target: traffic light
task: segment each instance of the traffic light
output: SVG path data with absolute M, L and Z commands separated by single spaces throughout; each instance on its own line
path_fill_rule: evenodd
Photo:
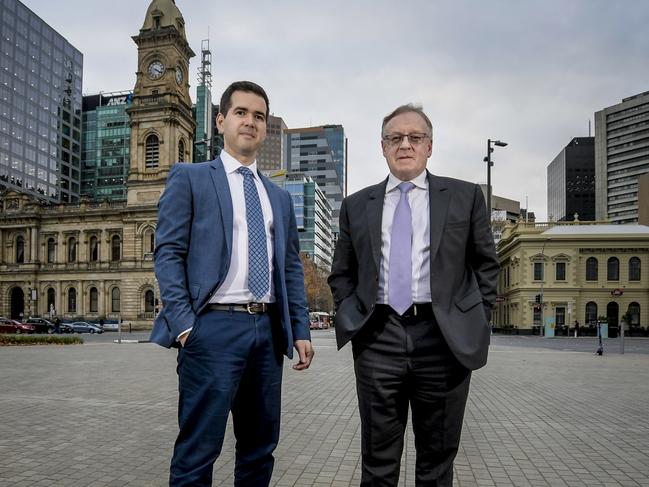
M 535 297 L 535 302 L 538 304 L 542 303 L 541 302 L 541 296 L 542 295 L 538 294 Z

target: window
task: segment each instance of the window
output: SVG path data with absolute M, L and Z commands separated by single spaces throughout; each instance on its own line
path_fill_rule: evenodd
M 586 304 L 585 312 L 585 316 L 586 324 L 596 323 L 597 319 L 597 305 L 596 303 L 591 301 Z
M 24 263 L 25 261 L 25 241 L 23 236 L 18 236 L 16 239 L 16 263 Z
M 534 265 L 534 280 L 536 281 L 540 281 L 544 279 L 544 274 L 543 270 L 544 263 L 542 262 L 535 262 Z
M 77 261 L 76 260 L 76 240 L 73 236 L 68 239 L 68 262 L 72 263 Z
M 641 263 L 640 259 L 636 257 L 632 257 L 629 261 L 629 281 L 641 281 Z
M 591 257 L 586 260 L 586 280 L 591 281 L 598 281 L 598 263 L 597 258 Z
M 607 267 L 607 280 L 612 281 L 619 281 L 619 259 L 615 257 L 608 258 Z
M 89 311 L 94 313 L 98 312 L 98 291 L 95 287 L 91 287 L 89 291 Z
M 111 240 L 111 261 L 115 262 L 120 260 L 121 240 L 119 236 L 118 235 L 114 235 Z
M 68 291 L 68 310 L 67 308 L 68 313 L 75 313 L 76 311 L 76 300 L 77 298 L 76 293 L 76 289 L 71 287 Z
M 158 167 L 159 163 L 159 142 L 158 138 L 155 134 L 151 134 L 146 138 L 145 147 L 145 169 L 153 169 Z
M 180 140 L 178 144 L 178 162 L 184 162 L 185 150 L 185 145 L 183 141 L 184 140 Z
M 121 307 L 120 298 L 120 291 L 118 287 L 112 289 L 111 294 L 111 311 L 115 313 L 116 312 L 120 312 L 120 305 Z
M 47 242 L 47 263 L 54 263 L 55 261 L 55 256 L 56 246 L 54 238 L 49 238 Z
M 557 262 L 555 266 L 555 280 L 558 281 L 565 281 L 566 277 L 566 263 L 562 262 Z
M 154 312 L 154 305 L 155 307 L 154 298 L 154 292 L 151 290 L 147 290 L 145 294 L 145 311 L 146 313 L 150 313 Z
M 155 236 L 154 232 L 151 232 L 149 238 L 150 242 L 149 243 L 149 252 L 153 253 L 155 249 Z
M 627 325 L 634 326 L 640 326 L 640 305 L 636 302 L 631 302 L 628 307 L 628 312 L 630 316 L 630 323 Z
M 98 240 L 96 236 L 92 236 L 90 239 L 89 244 L 89 261 L 92 262 L 96 262 L 98 259 Z

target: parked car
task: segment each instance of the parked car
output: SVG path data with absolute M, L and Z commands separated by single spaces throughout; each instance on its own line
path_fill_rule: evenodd
M 67 324 L 72 328 L 74 333 L 92 333 L 90 334 L 99 333 L 103 333 L 102 328 L 97 325 L 88 322 L 79 321 Z
M 74 329 L 72 327 L 70 323 L 63 323 L 63 321 L 60 325 L 59 329 L 60 333 L 74 333 Z
M 27 324 L 14 320 L 0 317 L 0 333 L 11 333 L 15 334 L 28 333 L 35 333 L 35 328 L 32 324 Z
M 53 333 L 55 326 L 51 321 L 44 318 L 35 317 L 31 317 L 24 323 L 34 325 L 36 333 Z

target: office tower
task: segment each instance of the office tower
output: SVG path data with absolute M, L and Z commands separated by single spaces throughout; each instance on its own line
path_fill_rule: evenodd
M 126 110 L 132 101 L 132 91 L 104 93 L 83 97 L 82 126 L 82 148 L 81 195 L 94 200 L 125 200 L 127 196 L 125 182 L 128 175 L 130 164 L 130 136 L 131 132 L 128 114 Z
M 347 171 L 347 142 L 342 125 L 324 125 L 324 126 L 290 129 L 285 130 L 284 160 L 286 169 L 290 172 L 301 172 L 310 176 L 320 187 L 328 199 L 332 207 L 332 221 L 333 239 L 336 240 L 339 229 L 339 214 L 342 200 L 346 195 Z
M 576 214 L 580 220 L 595 221 L 595 168 L 594 137 L 575 137 L 559 153 L 547 167 L 547 206 L 548 218 L 557 221 L 572 221 Z
M 621 103 L 606 108 L 595 113 L 595 169 L 596 191 L 596 220 L 608 220 L 614 223 L 632 223 L 638 221 L 638 178 L 649 171 L 649 91 L 623 99 Z
M 9 188 L 35 196 L 42 200 L 52 203 L 78 201 L 80 188 L 82 76 L 83 55 L 73 45 L 18 0 L 3 0 L 1 9 L 0 68 L 0 188 Z
M 287 127 L 282 118 L 273 115 L 269 115 L 267 123 L 267 136 L 257 155 L 257 161 L 259 169 L 263 171 L 277 171 L 284 167 L 283 163 L 284 133 Z
M 212 140 L 215 129 L 215 114 L 213 114 L 213 107 L 211 95 L 212 80 L 211 69 L 211 52 L 209 46 L 209 39 L 202 40 L 201 49 L 201 64 L 198 70 L 198 77 L 197 96 L 194 111 L 196 125 L 196 129 L 194 137 L 194 157 L 193 162 L 199 162 L 213 160 Z

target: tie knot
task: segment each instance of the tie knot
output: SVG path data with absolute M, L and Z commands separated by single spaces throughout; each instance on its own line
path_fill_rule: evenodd
M 245 177 L 249 177 L 253 176 L 253 174 L 251 170 L 248 167 L 242 166 L 238 168 L 237 171 L 238 172 Z
M 398 189 L 400 190 L 402 194 L 404 193 L 406 194 L 415 187 L 414 183 L 410 182 L 403 182 L 398 185 Z

